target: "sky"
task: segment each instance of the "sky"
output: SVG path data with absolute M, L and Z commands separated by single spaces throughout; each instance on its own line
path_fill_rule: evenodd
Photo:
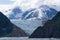
M 13 0 L 0 0 L 0 5 L 7 4 L 11 4 L 15 1 Z
M 17 0 L 0 0 L 0 11 L 4 13 L 6 15 L 9 13 L 5 13 L 5 10 L 7 10 L 12 7 L 10 6 L 15 3 L 14 2 Z

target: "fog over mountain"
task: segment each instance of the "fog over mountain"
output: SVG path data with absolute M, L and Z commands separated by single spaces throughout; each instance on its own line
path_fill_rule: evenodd
M 21 9 L 26 11 L 27 10 L 31 8 L 37 8 L 42 5 L 46 5 L 55 9 L 59 11 L 60 10 L 59 6 L 60 8 L 59 2 L 60 4 L 60 0 L 53 0 L 55 2 L 52 2 L 52 0 L 48 0 L 50 1 L 46 0 L 36 0 L 31 2 L 31 0 L 27 1 L 29 0 L 14 0 L 16 1 L 12 0 L 10 1 L 14 1 L 14 3 L 5 5 L 3 4 L 4 5 L 0 5 L 0 11 L 4 12 L 4 13 L 6 16 L 6 14 L 7 13 L 8 14 L 10 14 L 10 11 L 14 8 L 17 6 L 19 6 Z M 7 12 L 5 13 L 5 11 L 7 11 Z M 4 9 L 8 9 L 6 10 Z M 9 10 L 10 8 L 11 10 Z

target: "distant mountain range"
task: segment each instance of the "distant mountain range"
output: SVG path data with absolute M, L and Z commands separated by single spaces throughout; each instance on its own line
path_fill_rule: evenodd
M 9 19 L 20 19 L 18 18 L 23 19 L 28 19 L 36 17 L 38 17 L 38 13 L 34 11 L 36 10 L 35 9 L 31 9 L 24 12 L 20 9 L 17 7 L 15 8 L 14 8 L 9 16 Z
M 12 11 L 10 15 L 9 14 L 9 19 L 19 19 L 17 18 L 23 19 L 27 19 L 34 18 L 38 18 L 39 13 L 40 15 L 39 11 L 35 11 L 38 9 L 31 9 L 24 11 L 23 11 L 18 7 L 14 7 L 16 8 L 12 9 Z M 47 19 L 45 20 L 51 19 L 57 14 L 57 10 L 56 10 L 45 5 L 42 5 L 42 7 L 41 5 L 39 9 L 43 12 L 41 13 L 42 15 L 42 19 Z

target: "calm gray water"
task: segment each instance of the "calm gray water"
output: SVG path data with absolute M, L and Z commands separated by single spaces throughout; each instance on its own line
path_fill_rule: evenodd
M 4 38 L 0 38 L 0 40 L 60 40 L 59 38 L 34 38 L 22 37 L 2 37 Z

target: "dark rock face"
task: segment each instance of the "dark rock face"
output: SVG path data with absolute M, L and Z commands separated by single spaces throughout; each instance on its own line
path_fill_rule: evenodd
M 11 23 L 7 17 L 0 12 L 0 37 L 8 34 L 12 31 L 13 28 Z
M 60 12 L 58 12 L 55 17 L 51 20 L 49 20 L 45 23 L 43 27 L 39 27 L 31 34 L 30 38 L 60 38 Z
M 8 37 L 6 36 L 11 37 L 11 36 L 13 37 L 17 36 L 15 37 L 20 36 L 26 36 L 26 33 L 24 31 L 13 24 L 12 24 L 8 18 L 0 12 L 0 37 Z

